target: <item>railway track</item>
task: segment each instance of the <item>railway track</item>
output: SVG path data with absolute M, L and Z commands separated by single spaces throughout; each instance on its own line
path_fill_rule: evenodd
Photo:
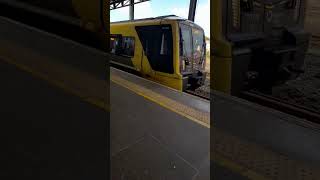
M 186 90 L 185 92 L 192 95 L 205 99 L 210 101 L 210 93 L 201 93 L 189 90 Z
M 246 92 L 242 92 L 240 96 L 245 99 L 259 104 L 268 107 L 272 108 L 291 115 L 304 119 L 311 122 L 319 124 L 320 122 L 320 113 L 314 110 L 305 107 L 290 103 L 274 97 L 270 95 L 267 95 L 260 92 L 254 91 L 244 91 Z

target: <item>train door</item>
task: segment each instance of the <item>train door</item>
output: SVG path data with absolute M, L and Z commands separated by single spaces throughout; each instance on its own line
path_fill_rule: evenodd
M 163 73 L 170 74 L 174 74 L 173 59 L 173 43 L 172 30 L 171 25 L 151 25 L 149 26 L 136 26 L 136 30 L 143 47 L 144 58 L 141 59 L 145 62 L 141 62 L 142 68 L 142 72 L 147 75 L 153 73 L 153 75 L 158 72 Z M 151 69 L 147 66 L 145 61 L 147 61 L 151 68 Z

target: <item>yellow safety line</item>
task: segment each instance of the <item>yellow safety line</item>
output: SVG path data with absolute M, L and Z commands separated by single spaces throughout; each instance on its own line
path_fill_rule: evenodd
M 206 112 L 202 112 L 200 111 L 180 103 L 174 100 L 155 92 L 151 90 L 136 84 L 122 78 L 116 75 L 111 74 L 110 79 L 113 82 L 121 86 L 126 88 L 135 93 L 159 105 L 191 120 L 199 124 L 208 128 L 210 128 L 210 114 Z
M 212 156 L 211 155 L 213 161 L 219 165 L 221 166 L 229 169 L 235 173 L 252 180 L 273 180 L 269 178 L 267 178 L 257 173 L 256 172 L 244 167 L 244 166 L 238 164 L 231 160 L 229 160 L 218 153 L 216 152 L 214 152 Z
M 96 98 L 86 97 L 85 97 L 80 93 L 68 87 L 59 81 L 55 80 L 52 79 L 42 73 L 35 72 L 34 70 L 24 65 L 17 63 L 13 60 L 10 59 L 10 58 L 0 55 L 1 59 L 9 64 L 16 66 L 17 68 L 21 70 L 29 73 L 36 77 L 46 81 L 54 85 L 71 94 L 79 97 L 84 101 L 93 105 L 106 111 L 109 111 L 110 109 L 105 102 Z

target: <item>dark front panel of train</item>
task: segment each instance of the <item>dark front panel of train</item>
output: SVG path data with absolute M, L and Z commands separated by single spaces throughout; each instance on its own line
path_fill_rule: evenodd
M 295 78 L 303 72 L 305 55 L 308 47 L 309 40 L 309 36 L 303 29 L 303 24 L 305 0 L 250 0 L 246 1 L 242 0 L 230 0 L 226 2 L 228 14 L 225 19 L 226 23 L 225 29 L 226 37 L 233 45 L 232 88 L 234 92 L 238 92 L 245 88 L 257 88 L 268 91 L 273 85 Z
M 227 37 L 230 39 L 234 38 L 234 36 L 238 37 L 240 34 L 245 35 L 254 35 L 258 36 L 262 34 L 270 37 L 272 36 L 281 35 L 281 30 L 288 28 L 303 28 L 304 12 L 305 8 L 306 0 L 229 0 L 225 1 L 226 13 L 229 14 L 225 17 L 226 25 L 226 29 Z
M 136 29 L 137 32 L 140 40 L 142 43 L 145 56 L 146 55 L 153 70 L 161 72 L 173 74 L 174 73 L 173 62 L 173 44 L 172 29 L 170 25 L 153 25 L 149 26 L 137 26 Z

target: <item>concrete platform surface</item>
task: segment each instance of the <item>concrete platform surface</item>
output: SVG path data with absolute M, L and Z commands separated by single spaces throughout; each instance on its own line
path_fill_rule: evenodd
M 119 81 L 114 76 L 123 77 L 128 74 L 121 72 L 114 74 L 111 70 L 111 79 L 115 79 L 111 83 L 111 92 L 110 96 L 111 104 L 111 165 L 112 179 L 118 179 L 122 177 L 129 179 L 184 179 L 210 179 L 210 158 L 209 154 L 210 150 L 210 128 L 202 123 L 182 114 L 176 113 L 172 107 L 164 105 L 161 98 L 156 101 L 151 101 L 150 98 L 157 98 L 158 93 L 164 93 L 159 89 L 166 88 L 148 81 L 140 83 L 143 79 L 131 77 L 136 86 L 131 89 L 128 81 Z M 138 92 L 150 92 L 145 89 L 152 90 L 153 94 L 146 93 L 142 96 Z M 175 91 L 171 90 L 167 90 L 167 93 L 178 93 Z M 174 99 L 180 102 L 178 97 Z M 190 102 L 194 99 L 189 98 Z M 209 105 L 205 104 L 204 107 Z
M 0 175 L 1 179 L 39 179 L 44 180 L 67 179 L 107 179 L 105 169 L 108 168 L 108 153 L 107 144 L 109 140 L 105 133 L 109 116 L 105 110 L 89 103 L 76 96 L 58 88 L 11 65 L 4 62 L 0 58 L 0 80 L 1 84 L 0 97 L 0 112 L 1 116 L 0 127 L 1 148 L 0 153 L 1 164 Z
M 227 166 L 232 170 L 236 171 L 246 177 L 252 179 L 320 179 L 319 152 L 320 148 L 319 139 L 319 125 L 310 123 L 287 114 L 282 113 L 278 111 L 260 106 L 234 97 L 227 96 L 218 92 L 214 92 L 213 103 L 212 101 L 214 123 L 211 129 L 211 148 L 212 160 L 219 165 Z

